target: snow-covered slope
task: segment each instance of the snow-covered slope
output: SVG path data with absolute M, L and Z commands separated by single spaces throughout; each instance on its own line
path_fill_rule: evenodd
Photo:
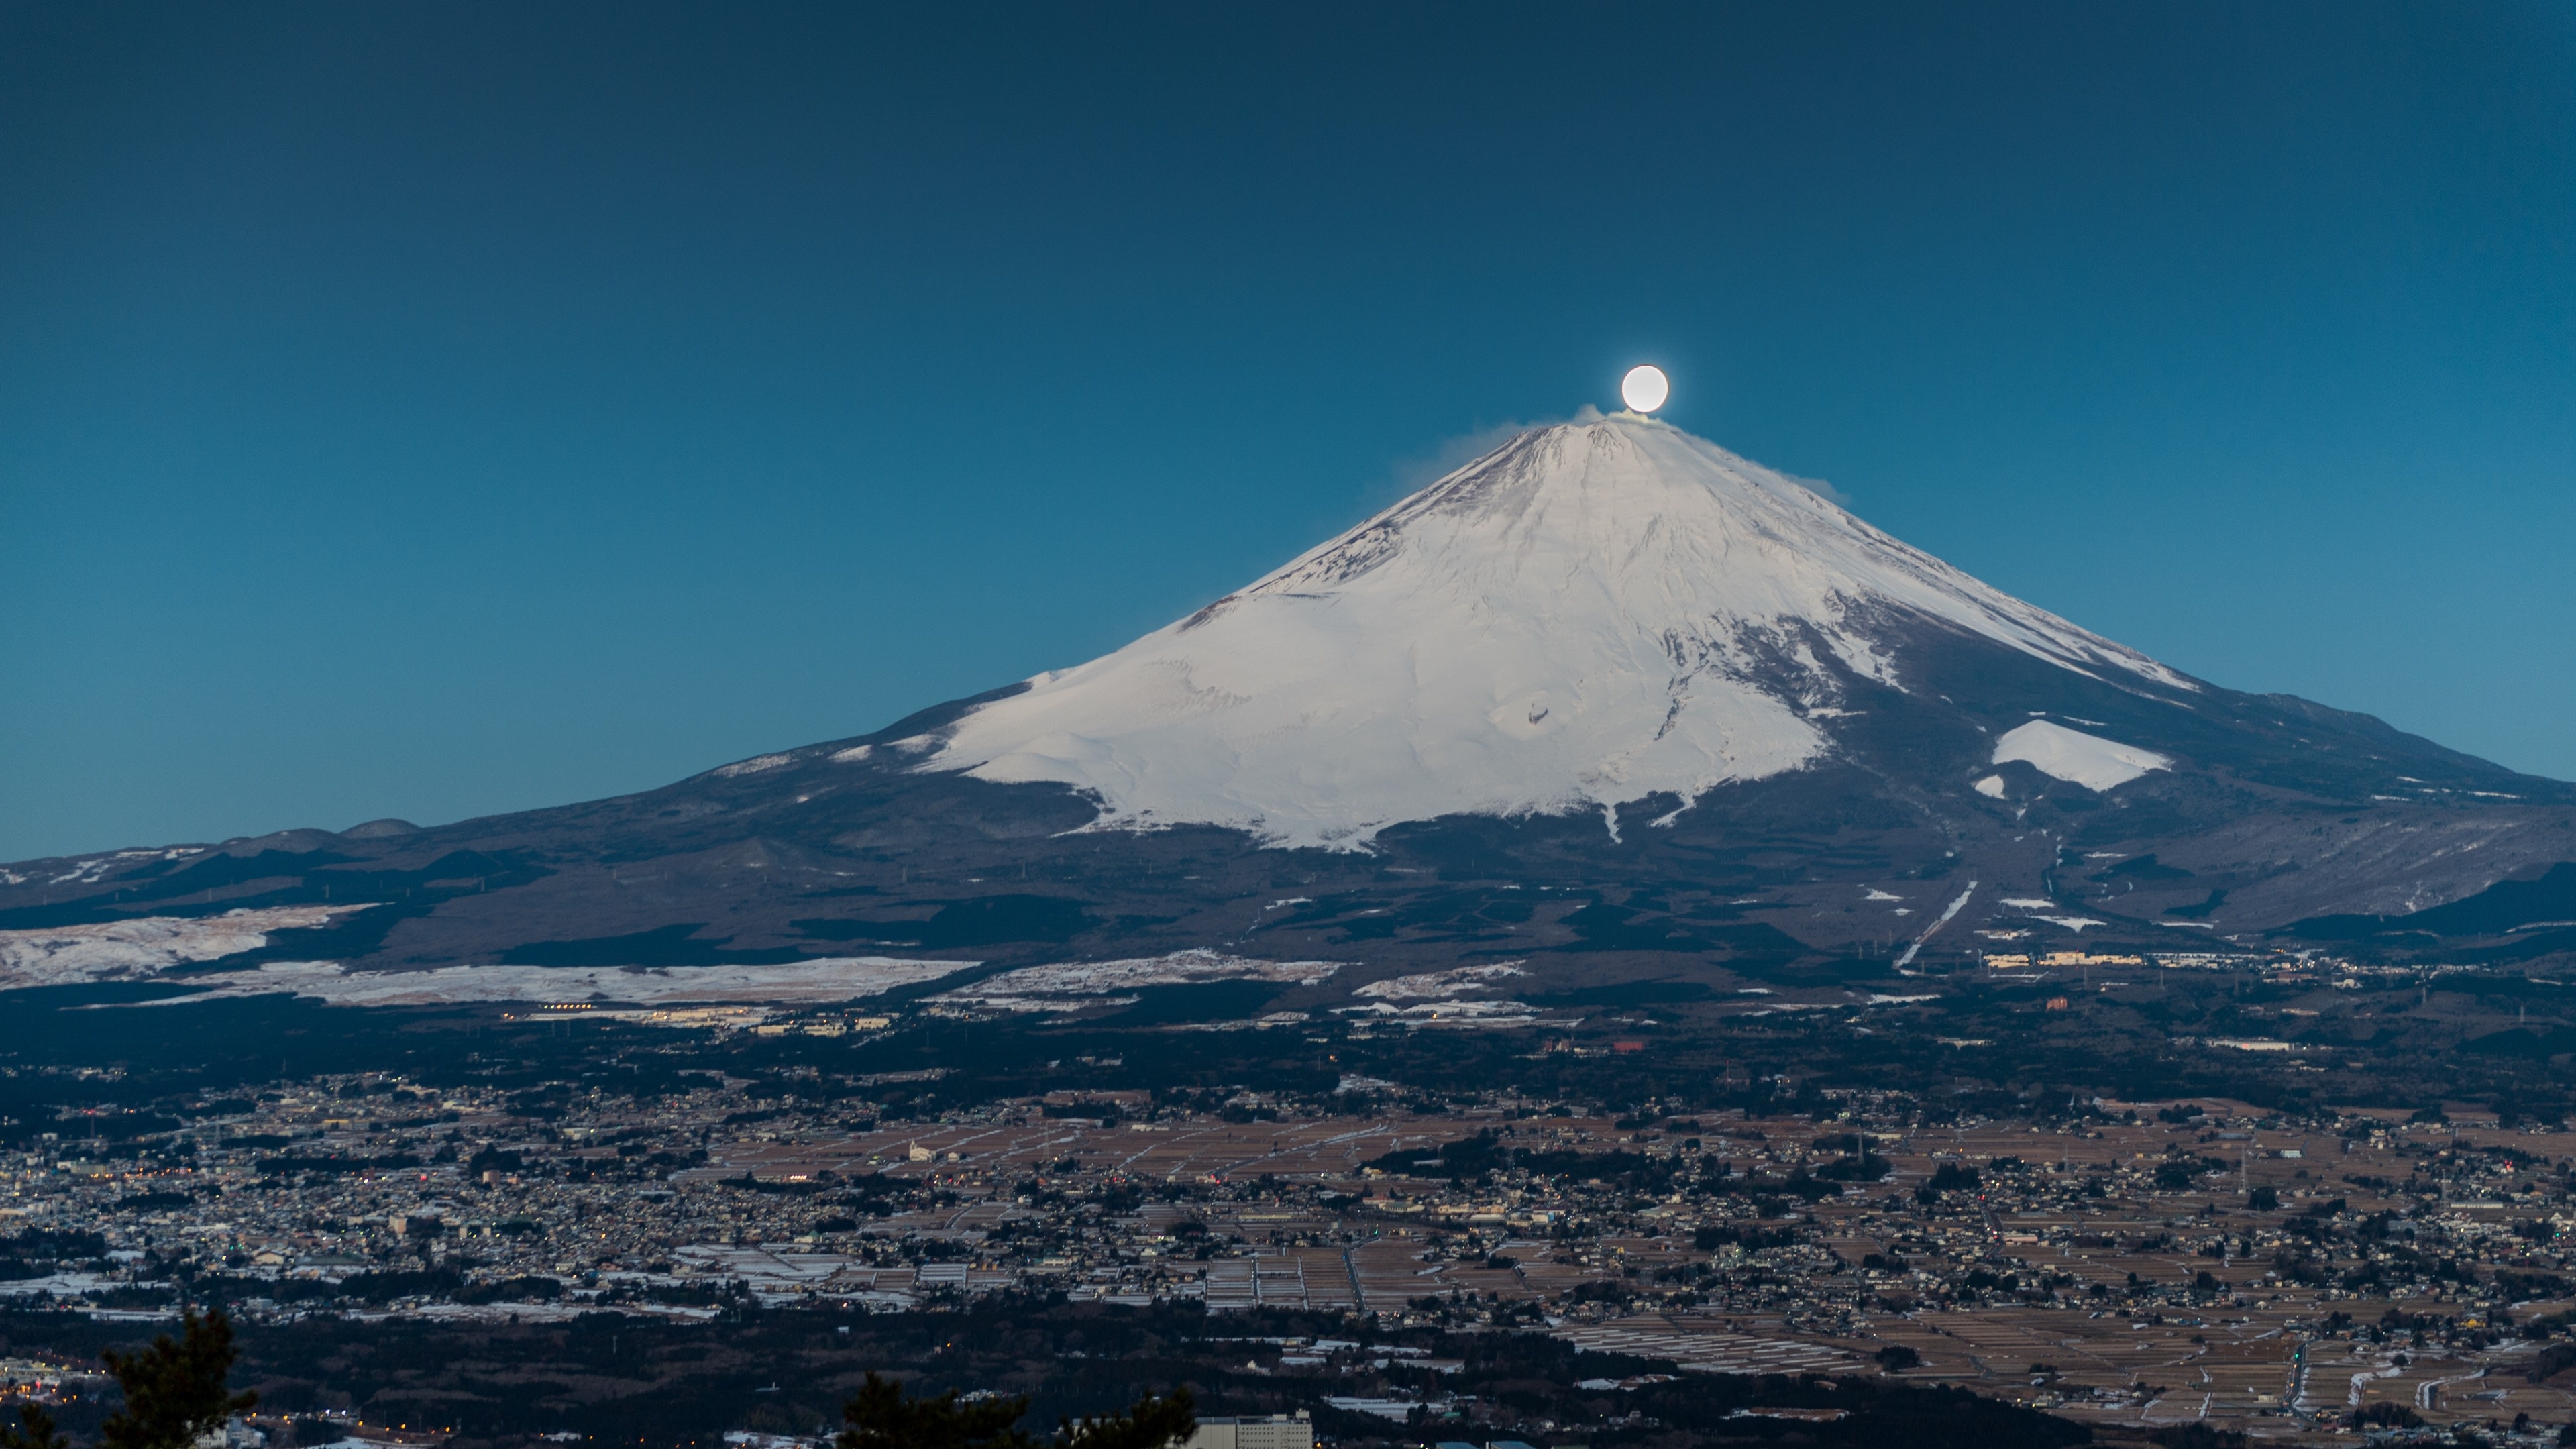
M 1897 637 L 1928 618 L 2073 671 L 2189 691 L 2196 687 L 2152 660 L 2014 599 L 1875 529 L 1790 479 L 1659 422 L 1624 414 L 1532 430 L 1254 584 L 1109 655 L 972 710 L 934 741 L 924 766 L 1001 782 L 1062 781 L 1097 795 L 1105 827 L 1205 822 L 1245 829 L 1274 844 L 1358 847 L 1387 825 L 1461 813 L 1512 814 L 1612 807 L 1658 792 L 1689 798 L 1718 784 L 1795 770 L 1826 754 L 1844 671 L 1904 688 Z
M 272 933 L 327 925 L 336 917 L 367 909 L 366 905 L 308 906 L 238 909 L 207 918 L 151 917 L 41 929 L 0 931 L 0 989 L 146 979 L 173 965 L 213 960 L 263 947 Z
M 1998 737 L 1992 759 L 1997 764 L 2020 760 L 2053 777 L 2067 780 L 2097 791 L 2108 790 L 2150 772 L 2172 769 L 2173 758 L 2157 752 L 2119 743 L 2043 720 L 2033 720 Z

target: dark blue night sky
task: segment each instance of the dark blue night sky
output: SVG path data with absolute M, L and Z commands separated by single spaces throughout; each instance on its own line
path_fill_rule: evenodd
M 1862 516 L 2006 589 L 2212 681 L 2356 708 L 2522 770 L 2576 775 L 2576 10 L 2564 5 L 1237 7 L 11 4 L 0 28 L 0 858 L 406 816 L 424 823 L 647 787 L 748 753 L 870 730 L 917 707 L 1098 654 L 1201 604 L 1398 496 L 1492 429 L 1608 404 L 1632 362 L 1670 370 L 1676 424 L 1841 491 Z

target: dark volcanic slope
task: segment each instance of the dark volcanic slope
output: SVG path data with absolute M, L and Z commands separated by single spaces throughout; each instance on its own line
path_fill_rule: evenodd
M 1709 793 L 1685 810 L 1668 798 L 1601 815 L 1446 819 L 1388 829 L 1370 854 L 1267 848 L 1221 828 L 1093 831 L 1094 807 L 1063 785 L 1002 785 L 914 768 L 921 741 L 965 707 L 945 705 L 870 735 L 748 760 L 645 794 L 419 830 L 380 822 L 339 835 L 302 830 L 176 855 L 164 851 L 19 864 L 0 893 L 0 930 L 298 903 L 384 902 L 323 930 L 291 933 L 259 955 L 396 968 L 458 963 L 694 965 L 884 952 L 1006 961 L 1140 955 L 1204 945 L 1264 956 L 1325 955 L 1392 970 L 1519 956 L 1610 978 L 1700 964 L 1756 974 L 1834 957 L 1899 952 L 1964 892 L 1969 899 L 1926 950 L 1966 950 L 1971 929 L 2001 922 L 2033 931 L 2032 944 L 2332 941 L 2342 949 L 2471 949 L 2530 955 L 2567 947 L 2566 931 L 2521 929 L 2551 918 L 2552 890 L 2515 885 L 2576 856 L 2576 789 L 2506 771 L 2357 716 L 2284 697 L 2115 685 L 1925 624 L 1907 638 L 1908 690 L 1846 679 L 1835 755 L 1820 766 Z M 2178 764 L 2099 793 L 2016 764 L 1990 765 L 1991 738 L 2044 712 L 2171 755 Z M 2435 909 L 2502 883 L 2493 909 Z M 2003 779 L 2001 799 L 1972 788 L 1990 775 Z

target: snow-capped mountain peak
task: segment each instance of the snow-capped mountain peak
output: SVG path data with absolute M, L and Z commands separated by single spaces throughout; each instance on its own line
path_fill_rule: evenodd
M 2194 685 L 2148 658 L 2011 597 L 1879 531 L 1789 478 L 1659 422 L 1623 414 L 1531 430 L 1255 583 L 1105 657 L 1045 676 L 960 718 L 921 768 L 965 771 L 989 781 L 1060 781 L 1094 794 L 1105 826 L 1136 828 L 1195 821 L 1245 829 L 1274 844 L 1359 847 L 1386 825 L 1462 813 L 1523 814 L 1615 806 L 1660 792 L 1689 799 L 1716 785 L 1800 769 L 1832 748 L 1818 721 L 1835 716 L 1847 674 L 1905 688 L 1895 625 L 1933 621 L 2081 673 L 2188 690 Z

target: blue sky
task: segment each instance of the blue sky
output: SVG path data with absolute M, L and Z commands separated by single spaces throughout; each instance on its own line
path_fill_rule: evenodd
M 917 707 L 1103 652 L 1261 572 L 1425 478 L 1462 436 L 1612 402 L 1621 370 L 1652 359 L 1675 376 L 1671 420 L 1770 465 L 1832 482 L 1864 517 L 2004 588 L 2217 683 L 2355 708 L 2522 770 L 2576 776 L 2576 9 L 2339 4 L 1583 7 L 944 7 L 556 5 L 6 6 L 0 31 L 0 858 L 406 817 L 426 823 L 645 788 L 746 754 L 869 730 Z

